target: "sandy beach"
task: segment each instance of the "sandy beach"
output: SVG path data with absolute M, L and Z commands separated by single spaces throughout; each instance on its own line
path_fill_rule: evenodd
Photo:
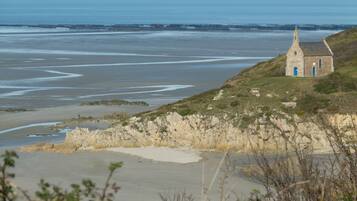
M 203 158 L 198 162 L 194 162 L 185 164 L 170 162 L 160 162 L 122 153 L 109 151 L 102 151 L 98 152 L 79 152 L 67 155 L 55 153 L 21 153 L 15 171 L 17 176 L 15 181 L 17 185 L 29 190 L 34 190 L 39 180 L 43 178 L 52 183 L 67 186 L 72 183 L 77 183 L 84 178 L 89 178 L 101 185 L 107 174 L 107 166 L 110 162 L 123 161 L 125 166 L 117 172 L 114 179 L 122 188 L 118 195 L 116 200 L 145 201 L 159 201 L 158 193 L 170 193 L 186 191 L 188 193 L 193 194 L 196 199 L 200 198 L 202 178 L 202 160 L 205 164 L 205 173 L 206 185 L 208 185 L 222 157 L 223 153 L 212 153 L 204 152 L 199 155 Z M 226 186 L 228 191 L 233 191 L 239 195 L 246 196 L 254 189 L 258 189 L 263 190 L 262 186 L 251 181 L 244 177 L 238 171 L 231 174 Z M 246 156 L 238 155 L 233 155 L 234 163 L 239 168 L 250 163 L 250 161 Z M 218 198 L 219 193 L 217 180 L 214 185 L 210 194 L 211 199 Z
M 116 148 L 110 148 L 106 149 L 107 151 L 116 152 L 127 154 L 134 156 L 137 156 L 142 158 L 156 161 L 161 162 L 168 162 L 184 164 L 199 162 L 202 158 L 199 151 L 191 150 L 193 149 L 183 148 L 178 148 L 156 147 L 149 147 L 129 148 L 125 148 L 120 147 Z

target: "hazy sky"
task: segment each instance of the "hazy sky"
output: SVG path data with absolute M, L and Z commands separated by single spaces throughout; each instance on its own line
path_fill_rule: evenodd
M 283 24 L 288 23 L 297 24 L 295 23 L 336 24 L 357 24 L 357 0 L 301 0 L 297 1 L 285 0 L 185 0 L 0 0 L 0 23 L 36 24 L 67 23 L 94 23 L 105 24 L 128 23 L 221 23 L 234 24 L 257 23 L 274 23 Z

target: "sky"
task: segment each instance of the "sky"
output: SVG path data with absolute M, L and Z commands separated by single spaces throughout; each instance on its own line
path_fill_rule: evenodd
M 171 23 L 238 24 L 258 23 L 259 24 L 269 23 L 282 24 L 357 24 L 357 0 L 301 0 L 297 1 L 285 0 L 189 0 L 0 0 L 0 24 L 56 24 L 60 23 L 75 24 L 122 24 Z

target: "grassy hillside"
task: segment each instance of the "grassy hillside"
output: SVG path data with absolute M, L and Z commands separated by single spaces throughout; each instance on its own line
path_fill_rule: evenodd
M 327 38 L 327 40 L 335 54 L 335 60 L 336 68 L 343 68 L 352 69 L 352 67 L 357 67 L 357 28 L 353 29 L 351 29 L 331 36 Z M 356 68 L 354 68 L 354 76 L 357 76 L 356 72 Z
M 329 112 L 335 112 L 346 113 L 357 112 L 357 29 L 352 29 L 331 36 L 327 38 L 329 44 L 335 55 L 335 62 L 336 72 L 326 77 L 320 78 L 301 78 L 285 77 L 285 64 L 286 56 L 282 55 L 268 61 L 260 63 L 250 68 L 244 70 L 237 75 L 225 82 L 221 88 L 212 90 L 183 100 L 176 103 L 164 106 L 154 111 L 139 115 L 152 118 L 170 111 L 175 111 L 183 115 L 187 115 L 197 113 L 203 114 L 226 115 L 233 116 L 239 114 L 246 114 L 253 110 L 257 109 L 261 111 L 281 111 L 303 115 L 315 113 L 321 110 Z M 290 105 L 296 103 L 296 107 Z

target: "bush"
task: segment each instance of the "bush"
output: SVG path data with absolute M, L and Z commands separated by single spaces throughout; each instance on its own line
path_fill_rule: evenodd
M 189 108 L 181 108 L 177 111 L 181 116 L 185 116 L 189 115 L 194 114 L 194 111 Z
M 329 105 L 329 100 L 324 98 L 310 95 L 305 95 L 303 98 L 297 101 L 297 107 L 298 113 L 316 113 L 318 110 L 327 108 Z
M 227 103 L 223 102 L 218 103 L 216 106 L 218 109 L 224 110 L 228 108 L 228 107 Z
M 317 92 L 327 94 L 339 92 L 357 91 L 357 79 L 355 78 L 350 77 L 347 75 L 343 75 L 340 73 L 336 72 L 331 74 L 326 77 L 319 80 L 317 84 L 314 85 L 314 90 Z
M 236 107 L 240 105 L 239 101 L 234 101 L 233 102 L 232 101 L 230 105 L 232 106 L 230 107 Z
M 277 66 L 276 64 L 270 73 L 270 76 L 277 77 L 285 76 L 285 71 L 286 73 L 285 68 L 285 66 L 281 65 L 278 64 Z

